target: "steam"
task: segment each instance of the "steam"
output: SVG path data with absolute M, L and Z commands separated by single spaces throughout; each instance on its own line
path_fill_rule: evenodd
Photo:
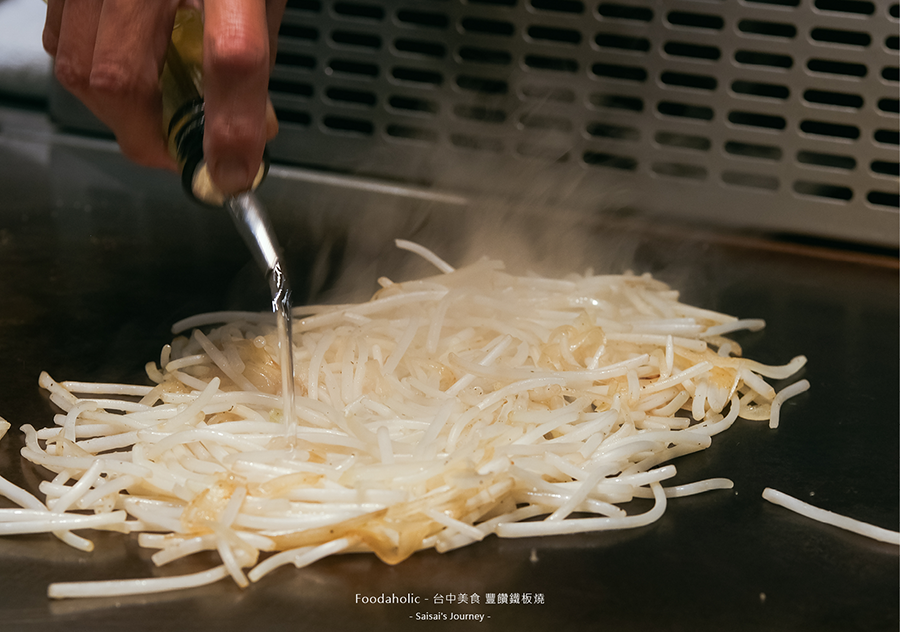
M 334 176 L 317 170 L 298 175 L 285 173 L 289 181 L 278 184 L 279 172 L 274 170 L 262 191 L 274 216 L 283 208 L 284 222 L 277 230 L 288 257 L 298 260 L 290 277 L 307 279 L 306 291 L 295 289 L 295 303 L 364 300 L 377 288 L 376 281 L 382 275 L 398 281 L 430 273 L 424 263 L 394 248 L 394 239 L 406 239 L 425 245 L 454 266 L 464 266 L 485 256 L 505 261 L 511 272 L 558 276 L 590 268 L 598 272 L 619 273 L 631 269 L 638 240 L 630 231 L 610 230 L 610 224 L 621 224 L 620 211 L 633 205 L 639 196 L 629 181 L 629 172 L 586 165 L 580 158 L 589 143 L 570 130 L 573 123 L 560 114 L 577 95 L 569 90 L 545 90 L 539 93 L 482 95 L 466 105 L 466 115 L 453 111 L 432 150 L 423 153 L 421 144 L 406 145 L 396 140 L 374 143 L 354 157 L 350 170 L 359 176 Z M 487 117 L 481 132 L 474 134 L 472 124 L 454 125 L 454 117 L 470 118 L 481 112 Z M 404 183 L 395 185 L 391 178 L 400 172 Z M 589 149 L 603 149 L 594 138 Z
M 288 261 L 295 288 L 295 303 L 363 301 L 377 288 L 377 278 L 384 276 L 400 281 L 433 273 L 421 259 L 397 250 L 393 240 L 401 238 L 422 244 L 456 267 L 488 257 L 505 261 L 510 272 L 521 274 L 532 272 L 546 276 L 560 276 L 589 269 L 606 273 L 619 273 L 631 269 L 639 239 L 634 233 L 610 226 L 621 222 L 610 197 L 587 200 L 580 196 L 578 183 L 550 183 L 540 177 L 522 183 L 519 194 L 445 193 L 439 189 L 375 186 L 366 189 L 360 180 L 317 182 L 314 173 L 297 196 L 298 182 L 285 183 L 283 191 L 276 191 L 267 201 Z

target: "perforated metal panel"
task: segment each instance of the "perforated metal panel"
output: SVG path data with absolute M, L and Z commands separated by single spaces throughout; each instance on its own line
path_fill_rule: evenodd
M 529 195 L 558 186 L 568 202 L 587 209 L 624 205 L 648 213 L 890 245 L 898 243 L 898 3 L 861 0 L 613 0 L 471 0 L 341 1 L 293 0 L 288 3 L 270 88 L 282 131 L 270 149 L 275 159 L 314 167 L 458 189 Z

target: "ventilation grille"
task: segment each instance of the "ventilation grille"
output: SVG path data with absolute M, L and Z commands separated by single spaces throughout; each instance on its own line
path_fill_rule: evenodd
M 289 0 L 270 89 L 282 131 L 270 149 L 276 160 L 391 179 L 511 191 L 523 184 L 513 176 L 540 167 L 544 177 L 574 184 L 583 201 L 615 189 L 629 192 L 628 203 L 651 213 L 668 213 L 719 222 L 896 245 L 898 238 L 898 113 L 898 4 L 865 0 L 616 1 L 544 0 L 427 0 L 399 2 Z

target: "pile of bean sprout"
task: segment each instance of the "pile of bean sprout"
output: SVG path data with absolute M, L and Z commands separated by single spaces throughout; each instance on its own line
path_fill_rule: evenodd
M 133 594 L 201 586 L 229 576 L 243 587 L 285 564 L 301 567 L 340 552 L 371 552 L 392 565 L 423 549 L 452 550 L 494 535 L 511 538 L 633 528 L 651 523 L 662 516 L 669 498 L 733 486 L 726 478 L 663 487 L 676 474 L 672 459 L 704 449 L 739 417 L 777 424 L 783 401 L 809 387 L 804 379 L 778 392 L 766 381 L 790 378 L 806 363 L 802 355 L 779 367 L 740 357 L 741 347 L 725 335 L 765 325 L 681 303 L 677 292 L 647 274 L 603 275 L 590 272 L 558 279 L 507 273 L 502 263 L 488 258 L 457 270 L 418 245 L 398 242 L 438 266 L 438 275 L 402 283 L 380 278 L 381 289 L 367 303 L 295 307 L 293 344 L 295 397 L 292 422 L 285 424 L 276 325 L 271 314 L 227 312 L 191 318 L 174 328 L 191 334 L 175 338 L 146 369 L 152 386 L 56 381 L 44 372 L 39 381 L 61 411 L 47 429 L 24 425 L 23 457 L 57 475 L 39 485 L 44 501 L 0 478 L 0 492 L 22 508 L 0 510 L 0 534 L 49 532 L 77 549 L 90 550 L 93 543 L 74 532 L 89 529 L 137 533 L 139 545 L 153 549 L 152 561 L 160 567 L 201 551 L 216 551 L 222 563 L 201 573 L 126 580 L 50 584 L 53 598 Z M 636 498 L 653 499 L 649 510 L 630 514 L 620 506 Z

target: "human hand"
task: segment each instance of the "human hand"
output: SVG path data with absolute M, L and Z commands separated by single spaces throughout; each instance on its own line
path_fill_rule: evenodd
M 168 154 L 162 128 L 161 98 L 158 81 L 172 31 L 176 9 L 184 3 L 180 0 L 155 0 L 143 3 L 126 0 L 49 0 L 43 36 L 44 47 L 55 59 L 55 73 L 60 83 L 77 97 L 113 131 L 124 154 L 135 162 L 152 167 L 176 169 L 175 161 Z M 204 78 L 205 122 L 204 153 L 213 182 L 226 194 L 249 189 L 261 161 L 265 142 L 277 134 L 277 124 L 267 96 L 268 80 L 286 0 L 195 0 L 204 12 Z

